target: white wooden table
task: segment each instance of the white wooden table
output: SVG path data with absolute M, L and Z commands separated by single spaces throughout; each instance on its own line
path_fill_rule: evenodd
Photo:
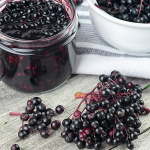
M 19 140 L 18 135 L 18 131 L 20 127 L 22 122 L 18 116 L 8 116 L 9 112 L 23 112 L 26 105 L 27 100 L 33 97 L 38 96 L 42 99 L 46 106 L 54 109 L 59 104 L 64 105 L 65 109 L 64 113 L 60 115 L 56 115 L 52 120 L 60 120 L 61 121 L 66 118 L 72 113 L 74 112 L 81 99 L 75 99 L 73 95 L 77 92 L 84 92 L 86 93 L 91 91 L 95 87 L 98 82 L 98 76 L 86 75 L 78 75 L 68 80 L 68 81 L 62 86 L 56 90 L 50 92 L 39 94 L 35 94 L 23 93 L 10 88 L 0 81 L 0 150 L 9 150 L 12 145 L 17 141 L 22 150 L 76 150 L 78 149 L 74 143 L 69 144 L 64 141 L 60 136 L 61 131 L 63 130 L 63 125 L 56 132 L 52 131 L 50 137 L 47 139 L 42 139 L 38 133 L 33 133 L 29 135 L 27 139 L 23 140 Z M 141 121 L 142 121 L 141 132 L 137 140 L 134 140 L 135 150 L 150 150 L 150 115 L 139 116 Z M 120 145 L 116 147 L 109 146 L 102 142 L 102 150 L 111 150 L 109 149 L 118 150 L 127 150 L 125 144 Z M 145 105 L 150 108 L 150 90 L 148 89 L 143 92 L 143 97 L 141 98 L 145 101 Z M 132 80 L 136 83 L 141 85 L 143 87 L 150 83 L 150 80 L 140 79 L 128 78 L 128 81 Z

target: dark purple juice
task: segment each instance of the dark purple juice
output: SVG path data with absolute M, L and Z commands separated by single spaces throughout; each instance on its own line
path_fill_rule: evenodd
M 71 73 L 72 69 L 70 63 L 68 51 L 68 47 L 67 46 L 54 53 L 50 53 L 49 51 L 45 51 L 42 55 L 37 53 L 36 55 L 32 56 L 33 55 L 26 56 L 13 54 L 5 51 L 2 51 L 2 56 L 1 60 L 0 65 L 2 80 L 3 81 L 8 85 L 18 90 L 24 91 L 27 92 L 38 92 L 47 91 L 51 89 L 53 89 L 57 87 L 67 80 Z

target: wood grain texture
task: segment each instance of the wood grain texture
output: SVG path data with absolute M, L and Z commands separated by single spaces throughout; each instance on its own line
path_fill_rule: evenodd
M 53 91 L 45 93 L 31 94 L 27 93 L 23 93 L 12 89 L 7 86 L 2 82 L 0 82 L 0 150 L 9 150 L 12 145 L 17 141 L 17 142 L 23 150 L 77 150 L 76 144 L 69 144 L 64 141 L 60 136 L 60 134 L 63 129 L 62 125 L 58 131 L 52 131 L 50 137 L 47 139 L 42 139 L 38 133 L 34 133 L 30 134 L 28 138 L 24 140 L 19 140 L 18 136 L 17 134 L 22 122 L 18 116 L 8 116 L 9 112 L 23 112 L 26 105 L 27 100 L 33 97 L 38 96 L 43 100 L 47 107 L 54 109 L 58 104 L 63 105 L 65 109 L 64 113 L 60 115 L 56 115 L 52 120 L 59 120 L 61 121 L 66 118 L 72 113 L 74 112 L 81 99 L 75 99 L 73 95 L 77 92 L 84 92 L 86 93 L 91 91 L 98 82 L 98 76 L 84 75 L 78 75 L 68 80 L 64 85 Z M 148 141 L 150 138 L 149 134 L 150 130 L 138 136 L 140 137 L 136 140 L 134 142 L 136 146 L 136 150 L 141 150 L 143 145 L 147 149 L 149 144 Z M 142 123 L 141 132 L 150 127 L 150 114 L 145 116 L 140 116 Z M 144 90 L 142 99 L 144 100 L 147 107 L 150 107 L 150 91 L 149 89 L 145 91 Z M 141 85 L 143 87 L 149 83 L 150 83 L 150 80 L 138 79 L 129 78 L 128 81 L 132 80 L 136 83 Z M 104 142 L 102 145 L 102 150 L 107 150 L 113 147 L 106 145 Z M 116 150 L 121 149 L 125 149 L 124 144 L 115 148 Z M 144 148 L 143 148 L 143 150 L 149 150 Z M 81 109 L 85 106 L 82 105 Z

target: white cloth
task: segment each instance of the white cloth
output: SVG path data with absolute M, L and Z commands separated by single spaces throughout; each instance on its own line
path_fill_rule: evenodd
M 90 74 L 99 75 L 103 73 L 107 75 L 109 75 L 112 70 L 117 70 L 119 71 L 126 76 L 144 78 L 149 78 L 150 80 L 150 55 L 137 56 L 135 55 L 126 54 L 123 52 L 118 50 L 110 45 L 106 42 L 98 35 L 93 26 L 90 19 L 88 3 L 85 0 L 82 4 L 76 7 L 77 12 L 79 17 L 79 21 L 81 25 L 76 36 L 74 44 L 75 44 L 76 50 L 75 48 L 76 58 L 75 65 L 73 69 L 73 73 L 78 74 Z

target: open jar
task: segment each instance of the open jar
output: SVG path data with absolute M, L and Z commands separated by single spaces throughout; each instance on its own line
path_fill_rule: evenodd
M 78 27 L 78 19 L 73 2 L 70 0 L 64 0 L 59 2 L 53 0 L 53 2 L 58 3 L 62 5 L 67 5 L 67 10 L 70 20 L 68 26 L 57 34 L 53 36 L 47 38 L 36 40 L 30 40 L 18 39 L 5 34 L 2 32 L 0 32 L 0 54 L 1 52 L 0 59 L 0 76 L 3 82 L 15 89 L 26 92 L 42 92 L 52 90 L 60 86 L 69 78 L 72 71 L 72 67 L 74 66 L 75 56 L 74 51 L 73 38 L 75 37 Z M 8 0 L 0 2 L 1 9 L 7 5 Z

